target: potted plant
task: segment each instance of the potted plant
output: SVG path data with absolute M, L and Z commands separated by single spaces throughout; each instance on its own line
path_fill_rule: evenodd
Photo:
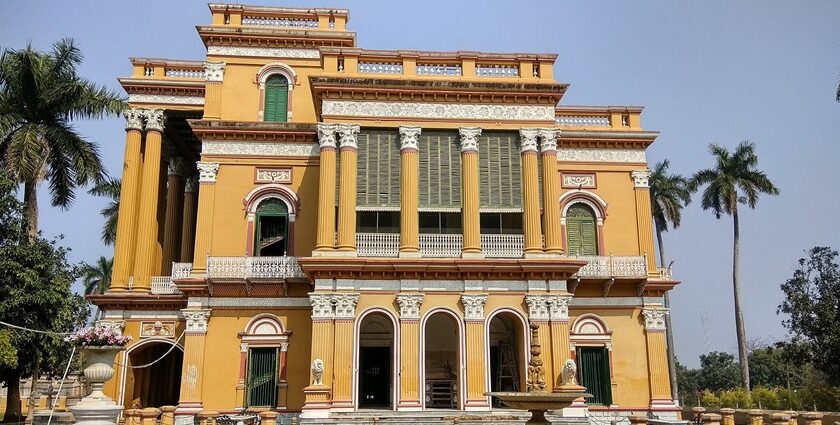
M 129 336 L 124 334 L 115 326 L 94 325 L 80 330 L 68 336 L 64 340 L 81 348 L 84 354 L 85 366 L 83 373 L 92 390 L 91 394 L 84 398 L 90 402 L 99 401 L 112 401 L 102 391 L 104 384 L 113 377 L 115 372 L 113 366 L 116 355 L 133 339 Z

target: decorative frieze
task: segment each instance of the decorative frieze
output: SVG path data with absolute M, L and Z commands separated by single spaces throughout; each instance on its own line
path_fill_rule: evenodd
M 310 293 L 309 298 L 312 308 L 312 320 L 321 319 L 321 320 L 328 319 L 332 319 L 334 316 L 333 301 L 332 294 L 320 294 Z
M 612 149 L 590 148 L 558 148 L 557 153 L 558 161 L 575 162 L 606 162 L 629 163 L 646 163 L 646 157 L 644 149 Z
M 524 129 L 520 129 L 521 147 L 521 153 L 534 152 L 538 152 L 537 145 L 537 138 L 539 134 L 539 129 Z
M 401 150 L 419 150 L 419 143 L 418 139 L 421 132 L 421 127 L 417 126 L 400 126 L 399 130 L 401 145 Z
M 525 301 L 528 308 L 529 321 L 548 321 L 550 318 L 550 314 L 546 295 L 525 295 Z
M 196 163 L 196 167 L 199 173 L 199 183 L 215 183 L 220 164 L 219 163 L 203 162 L 200 161 Z
M 143 113 L 145 120 L 146 129 L 159 132 L 163 132 L 165 121 L 165 115 L 163 109 L 145 109 Z
M 549 311 L 549 318 L 552 322 L 557 321 L 569 321 L 569 304 L 572 297 L 571 295 L 549 295 L 546 300 Z
M 461 302 L 464 307 L 465 313 L 465 320 L 484 320 L 484 308 L 488 296 L 485 294 L 465 294 L 461 296 Z
M 229 56 L 252 57 L 285 58 L 320 59 L 320 52 L 316 49 L 273 48 L 259 47 L 223 46 L 209 46 L 207 49 L 207 56 Z
M 421 305 L 423 300 L 423 294 L 397 294 L 396 299 L 400 309 L 400 320 L 419 320 L 420 314 L 419 315 Z
M 631 172 L 631 176 L 634 182 L 634 187 L 639 188 L 649 188 L 649 181 L 651 172 L 648 168 L 644 170 L 635 170 Z
M 324 100 L 322 104 L 322 114 L 330 116 L 347 116 L 397 118 L 459 119 L 489 120 L 500 121 L 554 121 L 554 110 L 553 106 L 529 105 L 507 105 L 463 104 L 365 101 L 339 100 Z
M 550 152 L 553 153 L 557 151 L 557 145 L 556 138 L 559 131 L 554 129 L 548 128 L 539 129 L 539 136 L 541 140 L 540 145 L 540 153 L 546 153 Z
M 170 338 L 175 336 L 175 327 L 176 325 L 174 321 L 156 321 L 152 322 L 141 322 L 141 328 L 140 337 L 165 337 Z
M 281 183 L 288 184 L 292 183 L 292 168 L 257 168 L 255 174 L 255 183 Z
M 340 148 L 347 148 L 358 149 L 357 137 L 360 130 L 360 126 L 353 124 L 338 124 L 337 129 L 340 136 Z
M 575 173 L 571 174 L 563 173 L 561 183 L 562 188 L 573 189 L 593 189 L 597 187 L 596 181 L 596 177 L 594 173 Z
M 353 319 L 355 316 L 355 308 L 359 300 L 359 294 L 333 294 L 333 301 L 335 308 L 334 318 L 339 319 Z
M 143 130 L 143 124 L 144 110 L 135 108 L 130 108 L 123 111 L 126 123 L 125 128 L 127 130 Z
M 207 326 L 211 313 L 210 309 L 183 309 L 181 311 L 186 321 L 186 333 L 191 334 L 202 334 L 207 332 Z
M 335 149 L 337 145 L 336 136 L 337 128 L 337 124 L 327 123 L 317 123 L 316 126 L 320 149 Z
M 642 310 L 642 314 L 644 321 L 646 331 L 666 331 L 666 317 L 669 313 L 668 309 L 656 307 L 658 308 L 645 308 Z
M 226 62 L 218 62 L 204 61 L 205 75 L 205 80 L 208 82 L 222 82 L 226 65 Z
M 461 140 L 461 152 L 478 152 L 478 137 L 482 134 L 482 129 L 478 127 L 463 127 L 459 129 L 459 133 Z
M 207 155 L 253 156 L 290 157 L 314 157 L 319 155 L 318 145 L 310 143 L 281 143 L 259 142 L 238 142 L 216 141 L 206 140 L 202 142 L 202 154 Z
M 133 104 L 143 103 L 154 104 L 179 105 L 196 106 L 202 106 L 205 102 L 205 98 L 202 96 L 189 96 L 169 95 L 147 94 L 142 94 L 134 93 L 128 95 L 128 103 Z

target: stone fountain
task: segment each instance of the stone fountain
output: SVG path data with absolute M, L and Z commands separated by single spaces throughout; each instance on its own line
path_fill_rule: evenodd
M 562 409 L 570 406 L 574 400 L 592 395 L 585 393 L 585 388 L 576 383 L 576 366 L 572 359 L 567 360 L 564 366 L 562 376 L 562 384 L 551 392 L 547 392 L 542 360 L 540 359 L 541 347 L 538 336 L 539 325 L 535 323 L 530 323 L 531 339 L 530 347 L 531 359 L 528 364 L 527 381 L 527 392 L 489 392 L 484 394 L 495 397 L 510 408 L 529 411 L 533 415 L 525 424 L 540 425 L 547 425 L 551 423 L 545 418 L 545 411 Z

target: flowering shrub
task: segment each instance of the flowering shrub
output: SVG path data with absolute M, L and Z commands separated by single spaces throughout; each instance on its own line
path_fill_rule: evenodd
M 66 337 L 64 341 L 83 347 L 96 347 L 115 346 L 124 347 L 132 340 L 131 336 L 123 335 L 113 327 L 99 326 L 92 326 L 80 330 Z

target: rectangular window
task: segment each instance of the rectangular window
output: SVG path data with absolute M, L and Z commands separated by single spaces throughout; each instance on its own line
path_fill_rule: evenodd
M 603 347 L 577 347 L 577 355 L 581 385 L 586 386 L 587 392 L 593 395 L 585 399 L 587 404 L 596 404 L 608 406 L 612 404 L 610 374 L 609 353 L 607 349 Z
M 400 211 L 361 211 L 357 213 L 357 233 L 400 233 Z
M 485 208 L 499 208 L 522 209 L 522 202 L 520 139 L 518 133 L 512 132 L 496 132 L 488 131 L 479 136 L 479 167 L 480 207 Z
M 373 129 L 362 129 L 358 135 L 357 184 L 357 206 L 366 207 L 399 207 L 400 197 L 400 158 L 399 135 L 396 129 L 381 130 Z
M 495 213 L 483 212 L 481 215 L 481 234 L 523 234 L 523 226 L 522 213 Z
M 461 212 L 421 212 L 419 215 L 419 233 L 432 234 L 458 234 L 462 233 Z
M 419 137 L 419 207 L 424 208 L 461 208 L 461 184 L 460 137 L 457 131 L 446 131 L 424 130 Z
M 247 405 L 250 407 L 275 407 L 277 403 L 277 393 L 278 387 L 277 383 L 278 365 L 278 349 L 273 347 L 271 348 L 249 348 L 248 353 L 247 399 Z

